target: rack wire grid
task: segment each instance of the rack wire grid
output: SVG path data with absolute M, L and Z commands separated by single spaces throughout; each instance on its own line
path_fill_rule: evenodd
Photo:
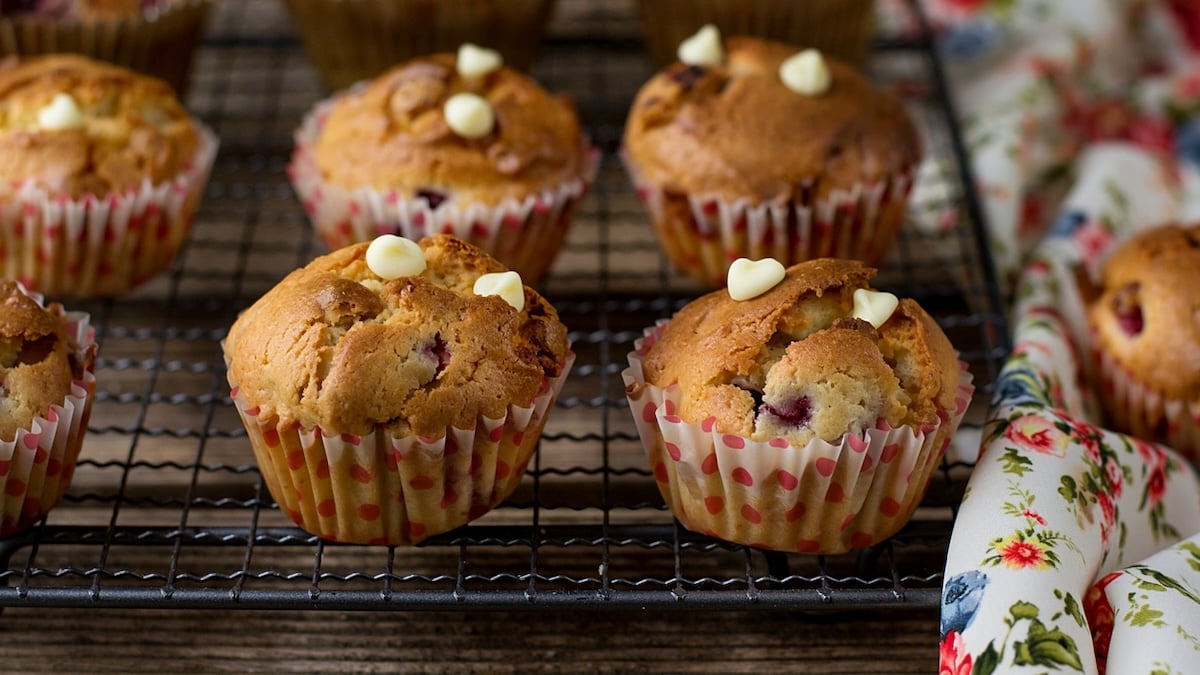
M 569 327 L 578 358 L 522 485 L 508 501 L 476 522 L 409 548 L 329 544 L 294 527 L 267 494 L 229 395 L 219 343 L 235 316 L 288 272 L 322 252 L 285 177 L 294 126 L 323 93 L 279 3 L 269 0 L 218 3 L 195 73 L 188 106 L 221 137 L 221 153 L 189 243 L 170 272 L 125 298 L 72 305 L 92 313 L 101 347 L 95 411 L 72 488 L 63 503 L 33 529 L 0 544 L 0 606 L 403 609 L 640 608 L 837 610 L 937 606 L 949 533 L 971 462 L 946 462 L 912 522 L 887 542 L 851 555 L 815 556 L 764 552 L 688 532 L 675 522 L 656 489 L 625 400 L 620 373 L 640 332 L 702 292 L 665 265 L 635 193 L 615 157 L 625 114 L 638 86 L 652 75 L 629 1 L 565 0 L 533 74 L 550 89 L 573 95 L 595 143 L 605 152 L 599 176 L 543 290 Z M 868 69 L 877 80 L 901 94 L 925 131 L 926 147 L 953 175 L 942 205 L 959 216 L 957 227 L 934 235 L 907 226 L 875 285 L 918 299 L 944 327 L 977 379 L 976 404 L 985 402 L 1009 344 L 1003 308 L 942 76 L 927 30 L 924 37 L 878 45 Z M 974 405 L 960 435 L 965 447 L 976 443 L 981 405 Z

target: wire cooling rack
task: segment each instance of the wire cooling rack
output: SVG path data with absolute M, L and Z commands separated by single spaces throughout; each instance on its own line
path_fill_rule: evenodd
M 220 3 L 194 75 L 189 107 L 220 135 L 222 150 L 189 244 L 171 272 L 119 300 L 73 306 L 92 313 L 101 346 L 95 411 L 75 480 L 66 500 L 31 531 L 0 544 L 0 606 L 409 609 L 482 608 L 781 608 L 812 611 L 937 605 L 948 537 L 970 462 L 946 463 L 912 522 L 890 541 L 854 554 L 827 557 L 768 553 L 725 543 L 681 529 L 665 508 L 645 461 L 625 400 L 619 374 L 640 331 L 700 293 L 663 264 L 642 209 L 614 155 L 625 113 L 639 84 L 651 75 L 629 3 L 565 0 L 534 74 L 550 89 L 572 94 L 604 158 L 598 179 L 543 290 L 570 328 L 578 359 L 523 484 L 507 502 L 476 522 L 413 547 L 391 548 L 327 544 L 293 527 L 267 494 L 228 394 L 219 343 L 232 319 L 287 272 L 321 253 L 284 175 L 293 129 L 307 108 L 324 95 L 277 1 Z M 957 217 L 957 226 L 933 235 L 908 226 L 875 284 L 918 300 L 938 319 L 971 367 L 984 402 L 1008 345 L 1002 304 L 956 135 L 936 56 L 925 38 L 880 44 L 869 66 L 875 78 L 903 95 L 926 132 L 926 146 L 953 178 L 932 207 Z M 974 437 L 969 421 L 959 440 L 969 448 Z

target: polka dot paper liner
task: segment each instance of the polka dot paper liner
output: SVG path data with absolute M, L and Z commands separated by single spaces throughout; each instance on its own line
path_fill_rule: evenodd
M 172 181 L 156 184 L 145 183 L 140 189 L 99 198 L 88 194 L 76 199 L 52 195 L 35 183 L 0 184 L 0 277 L 18 280 L 27 287 L 55 297 L 109 297 L 129 291 L 169 268 L 187 236 L 217 152 L 218 143 L 215 134 L 197 123 L 200 140 L 197 152 L 187 169 Z
M 694 279 L 715 288 L 724 286 L 729 264 L 741 257 L 758 260 L 772 256 L 786 266 L 816 258 L 833 257 L 857 259 L 874 266 L 883 261 L 904 221 L 908 195 L 912 186 L 912 170 L 869 185 L 865 184 L 818 199 L 814 191 L 802 191 L 797 199 L 754 204 L 746 199 L 730 201 L 711 195 L 698 195 L 669 190 L 644 178 L 628 159 L 624 164 L 649 214 L 662 250 L 675 268 Z
M 60 501 L 70 485 L 90 417 L 96 384 L 93 372 L 96 351 L 95 334 L 88 314 L 77 312 L 66 312 L 66 332 L 77 344 L 77 357 L 84 367 L 82 378 L 75 381 L 61 405 L 53 405 L 44 415 L 34 418 L 28 428 L 18 429 L 11 441 L 0 441 L 0 537 L 11 536 L 27 529 L 41 519 Z M 41 301 L 39 294 L 28 293 L 33 297 Z
M 817 440 L 798 448 L 779 438 L 763 442 L 720 432 L 711 418 L 696 424 L 678 418 L 679 386 L 661 388 L 645 383 L 641 360 L 663 331 L 666 323 L 647 330 L 629 357 L 630 366 L 622 373 L 629 402 L 659 490 L 675 516 L 687 529 L 739 544 L 787 552 L 834 554 L 874 545 L 893 535 L 910 519 L 967 408 L 973 391 L 970 375 L 963 363 L 956 393 L 956 409 L 940 413 L 938 423 L 918 430 L 911 427 L 889 428 L 885 423 L 860 435 L 847 435 L 835 444 Z
M 526 284 L 534 284 L 546 274 L 564 241 L 569 224 L 595 176 L 601 155 L 584 140 L 587 163 L 583 176 L 518 200 L 510 198 L 495 205 L 447 202 L 448 196 L 433 192 L 423 195 L 404 194 L 397 190 L 378 190 L 367 187 L 349 189 L 327 182 L 316 165 L 314 149 L 326 118 L 336 102 L 335 98 L 318 104 L 306 117 L 295 133 L 295 148 L 288 169 L 289 176 L 314 228 L 330 250 L 373 239 L 383 234 L 394 234 L 414 240 L 436 233 L 452 234 L 477 246 L 520 274 Z
M 295 424 L 285 425 L 250 404 L 231 380 L 232 394 L 267 486 L 280 509 L 304 530 L 328 540 L 348 543 L 390 545 L 413 544 L 476 520 L 508 497 L 520 482 L 536 447 L 547 417 L 573 363 L 574 355 L 570 353 L 559 377 L 545 380 L 542 389 L 529 406 L 510 405 L 506 416 L 496 419 L 481 417 L 473 429 L 448 428 L 442 437 L 394 436 L 382 428 L 365 437 L 318 428 L 305 429 Z

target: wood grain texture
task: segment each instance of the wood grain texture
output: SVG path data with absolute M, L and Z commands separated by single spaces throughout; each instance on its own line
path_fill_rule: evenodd
M 933 612 L 809 617 L 759 612 L 686 613 L 426 613 L 94 611 L 8 608 L 0 618 L 4 638 L 0 643 L 0 672 L 11 673 L 467 673 L 642 673 L 929 673 L 937 669 L 936 618 Z

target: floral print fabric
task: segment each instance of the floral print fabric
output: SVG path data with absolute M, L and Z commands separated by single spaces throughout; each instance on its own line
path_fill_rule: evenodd
M 1096 382 L 1076 273 L 1094 273 L 1106 254 L 1133 231 L 1172 220 L 1200 220 L 1200 12 L 1191 0 L 924 0 L 944 54 L 988 222 L 991 248 L 1014 303 L 1015 347 L 996 384 L 978 460 L 956 520 L 945 573 L 939 655 L 941 674 L 1044 673 L 1187 673 L 1200 658 L 1200 484 L 1196 470 L 1171 449 L 1105 429 L 1093 394 Z M 931 163 L 920 170 L 911 214 L 921 227 L 935 230 L 957 220 L 940 167 Z M 894 4 L 883 3 L 884 26 L 908 30 Z

